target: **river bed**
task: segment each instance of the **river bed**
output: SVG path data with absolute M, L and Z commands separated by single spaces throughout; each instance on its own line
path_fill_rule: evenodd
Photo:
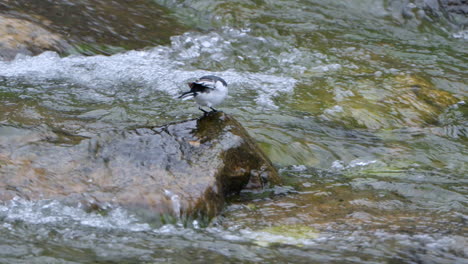
M 465 263 L 468 257 L 467 226 L 468 147 L 467 142 L 467 34 L 458 20 L 451 19 L 427 1 L 248 1 L 144 1 L 156 9 L 143 14 L 162 14 L 157 26 L 160 33 L 152 35 L 115 27 L 110 36 L 101 32 L 108 20 L 100 18 L 94 23 L 100 38 L 79 37 L 83 29 L 78 26 L 70 42 L 75 48 L 71 55 L 49 51 L 35 56 L 18 55 L 13 61 L 0 61 L 0 143 L 12 148 L 22 147 L 6 127 L 40 127 L 45 130 L 59 129 L 75 136 L 90 137 L 104 131 L 144 124 L 159 125 L 200 116 L 195 104 L 175 100 L 174 96 L 187 89 L 187 82 L 208 74 L 220 75 L 229 83 L 230 96 L 219 109 L 237 118 L 259 144 L 281 173 L 284 183 L 260 193 L 246 192 L 230 199 L 223 214 L 209 222 L 174 223 L 160 226 L 118 207 L 102 212 L 92 212 L 52 200 L 30 201 L 20 198 L 0 204 L 0 262 L 5 263 L 428 263 Z M 21 10 L 23 1 L 13 1 L 8 8 Z M 153 31 L 144 20 L 138 27 Z M 135 7 L 132 17 L 143 11 Z

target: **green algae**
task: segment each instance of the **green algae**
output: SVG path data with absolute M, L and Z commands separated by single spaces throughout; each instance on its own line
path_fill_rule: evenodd
M 309 226 L 303 225 L 278 225 L 259 230 L 254 232 L 252 237 L 254 243 L 260 246 L 266 247 L 276 245 L 292 245 L 300 247 L 310 241 L 319 237 L 319 232 L 314 228 Z

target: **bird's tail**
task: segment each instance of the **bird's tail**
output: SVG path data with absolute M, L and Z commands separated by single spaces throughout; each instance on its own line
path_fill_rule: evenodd
M 191 91 L 187 91 L 189 92 L 185 92 L 179 96 L 177 97 L 180 99 L 182 99 L 182 101 L 188 100 L 193 98 L 194 96 L 195 98 L 195 93 Z

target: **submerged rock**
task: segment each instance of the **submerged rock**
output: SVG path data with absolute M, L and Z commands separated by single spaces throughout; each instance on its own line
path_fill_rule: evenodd
M 119 205 L 143 214 L 155 217 L 166 215 L 177 217 L 212 217 L 218 214 L 222 208 L 226 196 L 238 193 L 244 188 L 260 189 L 269 183 L 279 183 L 279 178 L 272 164 L 256 145 L 241 125 L 233 118 L 223 113 L 217 113 L 197 119 L 158 127 L 143 127 L 103 134 L 91 139 L 83 138 L 43 129 L 30 130 L 0 125 L 0 200 L 6 201 L 18 196 L 31 200 L 44 199 L 56 199 L 69 203 L 80 203 L 90 207 L 102 208 L 109 205 Z
M 459 101 L 455 96 L 448 92 L 436 89 L 432 84 L 420 77 L 411 75 L 398 75 L 385 79 L 380 83 L 368 80 L 361 83 L 357 83 L 355 87 L 350 88 L 350 93 L 341 99 L 337 100 L 336 105 L 325 110 L 321 117 L 326 120 L 335 121 L 343 124 L 348 127 L 353 128 L 380 129 L 412 127 L 424 127 L 437 125 L 439 116 L 448 108 Z
M 53 33 L 39 25 L 23 19 L 13 18 L 5 16 L 0 14 L 0 60 L 12 60 L 18 53 L 28 55 L 36 55 L 44 51 L 49 50 L 60 52 L 64 52 L 69 46 L 67 42 L 59 35 Z

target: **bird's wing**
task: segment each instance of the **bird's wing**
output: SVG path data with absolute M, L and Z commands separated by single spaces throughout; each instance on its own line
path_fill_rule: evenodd
M 208 79 L 200 79 L 194 82 L 196 85 L 204 87 L 206 89 L 215 89 L 216 87 L 216 80 Z
M 199 92 L 210 92 L 208 91 L 213 90 L 216 88 L 215 83 L 213 80 L 201 79 L 194 82 L 192 82 L 188 84 L 191 90 L 190 91 L 194 93 Z
M 217 76 L 211 75 L 206 75 L 208 76 L 204 76 L 199 79 L 200 80 L 206 80 L 211 81 L 215 84 L 217 84 L 219 81 L 222 85 L 227 86 L 227 84 L 225 80 Z

